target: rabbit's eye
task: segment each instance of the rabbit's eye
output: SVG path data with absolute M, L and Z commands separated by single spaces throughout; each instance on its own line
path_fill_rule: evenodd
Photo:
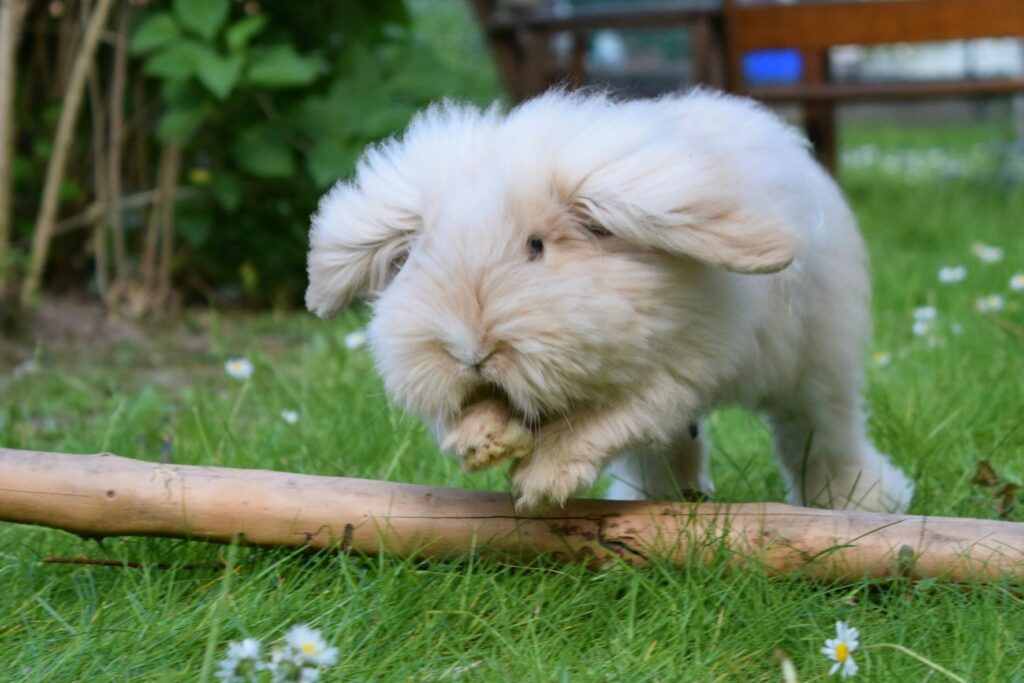
M 542 256 L 544 249 L 544 243 L 539 237 L 531 236 L 528 240 L 527 244 L 528 248 L 528 257 L 530 261 L 534 261 L 538 259 Z

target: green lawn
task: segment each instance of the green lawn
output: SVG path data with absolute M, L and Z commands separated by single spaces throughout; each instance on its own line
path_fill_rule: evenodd
M 997 585 L 965 588 L 933 582 L 871 582 L 837 585 L 769 578 L 757 572 L 728 572 L 724 566 L 599 570 L 545 563 L 515 568 L 470 557 L 439 563 L 239 549 L 229 584 L 221 565 L 226 549 L 201 543 L 148 539 L 109 539 L 101 545 L 54 531 L 0 524 L 0 681 L 197 681 L 209 643 L 219 658 L 229 640 L 253 637 L 273 642 L 293 623 L 312 623 L 339 649 L 339 664 L 324 672 L 324 680 L 479 681 L 781 681 L 777 649 L 791 656 L 802 681 L 825 680 L 830 663 L 819 651 L 838 619 L 860 628 L 862 649 L 855 654 L 864 681 L 942 681 L 945 674 L 885 644 L 902 646 L 969 681 L 1024 681 L 1024 600 L 1019 586 Z M 193 312 L 174 325 L 154 325 L 133 341 L 89 340 L 84 349 L 42 340 L 37 351 L 38 372 L 13 380 L 10 370 L 21 357 L 9 350 L 0 363 L 0 445 L 73 452 L 111 451 L 151 460 L 261 468 L 479 488 L 504 488 L 503 473 L 463 476 L 455 462 L 438 454 L 421 426 L 387 403 L 365 349 L 347 350 L 344 337 L 363 323 L 358 311 L 326 324 L 303 314 L 247 316 Z M 997 508 L 971 480 L 977 461 L 987 458 L 1003 477 L 1019 483 L 1024 473 L 1024 292 L 1009 292 L 1010 275 L 1024 270 L 1024 190 L 992 170 L 906 181 L 869 163 L 844 172 L 844 180 L 874 254 L 876 335 L 868 356 L 872 434 L 917 481 L 916 513 L 994 518 Z M 730 410 L 712 418 L 715 480 L 722 501 L 782 500 L 784 487 L 770 455 L 768 433 L 757 417 Z M 955 156 L 997 137 L 915 131 L 912 148 L 940 145 Z M 44 564 L 47 555 L 110 558 L 144 563 L 137 569 Z M 852 151 L 871 143 L 885 154 L 901 145 L 898 133 L 860 129 L 850 133 Z M 227 377 L 222 364 L 232 354 L 252 358 L 256 371 L 247 383 Z M 931 333 L 913 334 L 913 309 L 926 304 L 939 310 Z M 1004 260 L 986 265 L 970 252 L 974 241 L 1003 247 Z M 975 311 L 975 299 L 995 292 L 1005 295 L 1005 310 L 987 315 Z M 939 266 L 965 264 L 968 277 L 957 285 L 937 282 Z M 286 408 L 300 414 L 294 426 L 279 417 Z M 1024 521 L 1020 506 L 1008 517 Z

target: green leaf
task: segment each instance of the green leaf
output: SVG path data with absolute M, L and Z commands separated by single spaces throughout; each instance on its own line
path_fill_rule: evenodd
M 198 57 L 196 64 L 196 75 L 206 88 L 220 100 L 224 101 L 231 92 L 239 79 L 244 62 L 243 56 L 238 54 L 226 56 L 221 56 L 211 49 L 205 49 Z
M 232 149 L 232 154 L 242 169 L 254 175 L 267 178 L 289 177 L 295 173 L 295 165 L 292 152 L 283 136 L 277 129 L 265 124 L 261 124 L 246 129 L 237 137 Z
M 80 183 L 71 177 L 62 181 L 59 187 L 58 195 L 61 202 L 73 202 L 80 201 L 85 197 L 85 193 Z
M 179 27 L 171 15 L 163 12 L 148 16 L 133 30 L 129 44 L 130 53 L 136 55 L 151 51 L 173 41 L 180 36 L 181 32 Z
M 168 80 L 184 80 L 195 74 L 196 66 L 204 50 L 205 46 L 190 40 L 172 43 L 161 49 L 148 58 L 144 65 L 144 72 L 149 75 Z
M 193 247 L 201 247 L 206 242 L 213 228 L 213 217 L 208 207 L 199 205 L 195 202 L 182 202 L 176 206 L 174 229 L 176 234 L 182 238 L 184 242 Z
M 180 106 L 187 103 L 197 106 L 205 100 L 208 96 L 206 89 L 196 81 L 191 79 L 183 80 L 163 80 L 160 84 L 160 95 L 163 103 L 167 106 Z
M 229 12 L 230 6 L 229 0 L 173 0 L 173 10 L 179 21 L 187 30 L 209 42 L 215 36 L 226 20 Z
M 360 132 L 369 139 L 377 139 L 391 135 L 404 128 L 415 113 L 415 108 L 398 103 L 390 103 L 380 107 L 376 107 L 372 112 L 367 111 L 361 123 Z
M 352 145 L 348 145 L 335 140 L 321 139 L 309 154 L 306 160 L 307 170 L 319 187 L 324 188 L 340 178 L 350 174 L 360 151 Z
M 241 194 L 242 190 L 240 181 L 236 175 L 225 172 L 216 172 L 213 177 L 210 186 L 214 196 L 222 207 L 229 212 L 233 212 L 239 207 L 241 200 Z
M 254 53 L 247 77 L 248 83 L 273 88 L 282 88 L 306 86 L 313 82 L 321 71 L 319 62 L 315 59 L 299 55 L 291 44 L 280 44 Z
M 225 37 L 228 48 L 232 51 L 239 51 L 247 47 L 252 38 L 262 31 L 266 24 L 266 17 L 262 13 L 244 18 L 230 25 L 226 31 Z
M 156 135 L 162 142 L 171 140 L 182 141 L 191 136 L 201 123 L 205 115 L 205 110 L 201 107 L 189 107 L 185 108 L 170 108 L 162 114 L 157 122 Z

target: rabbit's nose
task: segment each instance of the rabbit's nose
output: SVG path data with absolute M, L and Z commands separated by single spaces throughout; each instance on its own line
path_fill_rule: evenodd
M 496 349 L 492 347 L 488 347 L 477 345 L 467 348 L 460 348 L 446 347 L 446 349 L 453 358 L 467 369 L 480 373 L 489 359 L 495 354 Z
M 479 374 L 483 371 L 485 365 L 489 359 L 493 357 L 496 352 L 496 349 L 491 349 L 488 351 L 479 353 L 475 361 L 472 366 L 472 369 Z

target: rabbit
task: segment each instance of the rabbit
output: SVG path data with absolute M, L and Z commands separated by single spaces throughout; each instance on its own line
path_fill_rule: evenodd
M 815 162 L 802 135 L 752 100 L 701 89 L 648 100 L 620 100 L 601 92 L 552 90 L 506 112 L 444 102 L 417 114 L 403 135 L 368 148 L 350 180 L 339 181 L 321 200 L 309 233 L 307 309 L 324 318 L 357 296 L 369 298 L 373 313 L 366 333 L 388 396 L 429 425 L 443 449 L 461 457 L 469 471 L 510 463 L 510 483 L 517 511 L 543 510 L 589 488 L 609 464 L 610 498 L 631 500 L 706 497 L 714 493 L 708 462 L 710 445 L 701 417 L 719 406 L 740 405 L 768 415 L 790 503 L 872 511 L 906 511 L 915 490 L 909 478 L 868 441 L 861 398 L 863 345 L 870 334 L 868 255 L 853 215 L 832 178 Z

